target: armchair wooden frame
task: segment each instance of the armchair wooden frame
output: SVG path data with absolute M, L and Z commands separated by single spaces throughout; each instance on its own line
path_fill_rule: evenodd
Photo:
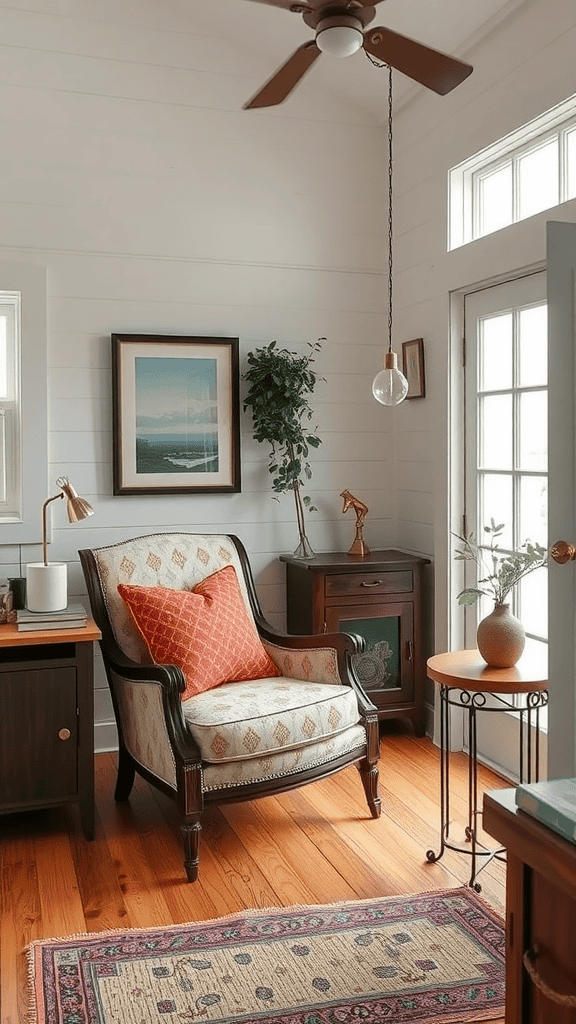
M 184 864 L 188 882 L 198 878 L 201 819 L 205 804 L 243 801 L 280 793 L 326 777 L 351 764 L 357 764 L 372 818 L 379 817 L 381 809 L 378 787 L 379 731 L 377 709 L 369 700 L 355 676 L 350 656 L 364 648 L 362 638 L 341 633 L 305 636 L 296 636 L 276 632 L 263 616 L 245 549 L 237 536 L 227 534 L 225 539 L 234 545 L 241 565 L 251 610 L 261 639 L 281 647 L 294 650 L 332 648 L 336 651 L 341 682 L 352 687 L 357 697 L 361 721 L 366 733 L 365 750 L 356 750 L 301 772 L 237 786 L 205 791 L 203 787 L 203 764 L 200 750 L 185 723 L 180 696 L 186 685 L 184 674 L 178 666 L 166 664 L 141 664 L 128 657 L 120 647 L 113 629 L 96 559 L 92 549 L 79 550 L 94 619 L 103 635 L 100 641 L 104 664 L 111 692 L 119 739 L 119 758 L 115 797 L 118 802 L 128 799 L 137 773 L 176 801 L 180 816 L 185 855 Z M 175 788 L 161 779 L 130 753 L 125 742 L 122 709 L 117 698 L 117 682 L 126 680 L 160 689 L 164 722 L 175 770 Z

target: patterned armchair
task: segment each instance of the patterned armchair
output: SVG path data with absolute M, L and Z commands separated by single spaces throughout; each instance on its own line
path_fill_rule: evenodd
M 377 712 L 358 683 L 350 667 L 350 655 L 361 649 L 362 640 L 342 634 L 302 637 L 276 633 L 263 618 L 244 547 L 236 536 L 163 533 L 130 539 L 114 545 L 79 552 L 94 617 L 102 633 L 101 646 L 119 733 L 119 761 L 115 799 L 128 799 L 136 772 L 176 800 L 181 815 L 187 879 L 194 882 L 198 875 L 201 816 L 205 804 L 248 799 L 278 793 L 327 776 L 352 763 L 357 763 L 371 815 L 379 817 L 378 772 L 379 738 Z M 186 680 L 181 667 L 153 662 L 148 648 L 117 588 L 119 584 L 187 591 L 230 564 L 234 568 L 251 621 L 280 675 L 247 681 L 227 682 L 182 701 Z

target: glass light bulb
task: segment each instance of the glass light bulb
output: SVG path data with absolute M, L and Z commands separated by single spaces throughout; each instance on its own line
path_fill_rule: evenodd
M 386 406 L 394 406 L 400 404 L 406 397 L 409 386 L 407 379 L 397 368 L 397 358 L 395 353 L 387 351 L 385 359 L 385 368 L 378 373 L 374 379 L 372 386 L 372 392 L 377 401 Z

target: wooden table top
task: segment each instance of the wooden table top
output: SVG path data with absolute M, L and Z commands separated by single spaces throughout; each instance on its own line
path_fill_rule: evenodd
M 545 653 L 528 646 L 517 664 L 511 668 L 494 668 L 487 665 L 477 649 L 448 652 L 435 655 L 427 660 L 427 675 L 436 682 L 446 687 L 486 693 L 521 693 L 548 690 L 548 674 L 547 659 Z
M 88 623 L 84 626 L 69 628 L 58 628 L 45 630 L 19 631 L 14 623 L 0 624 L 0 648 L 69 642 L 74 643 L 79 642 L 96 641 L 101 638 L 101 633 L 92 619 L 88 619 Z

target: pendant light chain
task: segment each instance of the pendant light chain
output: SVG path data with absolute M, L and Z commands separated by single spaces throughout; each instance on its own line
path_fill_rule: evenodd
M 373 64 L 382 68 L 388 68 L 388 86 L 388 347 L 385 351 L 383 368 L 376 376 L 372 384 L 373 397 L 384 406 L 397 406 L 406 398 L 409 388 L 407 379 L 398 368 L 397 356 L 392 347 L 393 309 L 393 92 L 392 87 L 393 67 L 387 63 L 378 64 L 367 54 Z
M 388 241 L 389 245 L 388 262 L 388 338 L 389 344 L 388 351 L 392 353 L 392 301 L 393 279 L 393 212 L 392 208 L 393 200 L 392 178 L 393 174 L 393 145 L 392 122 L 392 67 L 388 65 L 389 77 L 388 100 L 388 144 L 389 152 L 388 175 Z

